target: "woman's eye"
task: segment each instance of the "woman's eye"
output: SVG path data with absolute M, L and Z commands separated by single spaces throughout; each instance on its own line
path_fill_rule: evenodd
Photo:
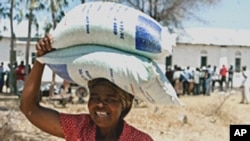
M 97 97 L 91 97 L 90 96 L 89 101 L 96 102 L 100 101 L 99 100 L 99 98 Z
M 113 98 L 109 98 L 105 100 L 107 103 L 113 103 L 118 101 L 118 100 Z
M 109 97 L 102 99 L 99 97 L 94 96 L 90 96 L 89 101 L 90 102 L 97 103 L 102 102 L 104 104 L 111 104 L 119 102 L 119 99 L 111 97 Z

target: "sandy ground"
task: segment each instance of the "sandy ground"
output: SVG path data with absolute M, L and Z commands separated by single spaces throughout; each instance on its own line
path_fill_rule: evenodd
M 232 91 L 230 92 L 220 92 L 212 93 L 211 96 L 205 96 L 201 95 L 197 96 L 181 96 L 180 99 L 184 106 L 170 106 L 142 104 L 138 106 L 134 106 L 129 114 L 126 118 L 127 122 L 148 133 L 153 137 L 155 141 L 229 141 L 229 124 L 250 124 L 250 105 L 240 104 L 239 103 L 241 96 L 238 91 Z M 20 111 L 18 107 L 19 105 L 19 100 L 17 96 L 6 94 L 0 94 L 0 141 L 7 141 L 63 141 L 63 139 L 51 136 L 43 132 L 29 123 Z M 43 105 L 54 108 L 60 111 L 73 113 L 88 112 L 87 109 L 86 104 L 74 104 L 68 103 L 65 108 L 57 104 L 53 104 L 47 99 L 43 99 Z

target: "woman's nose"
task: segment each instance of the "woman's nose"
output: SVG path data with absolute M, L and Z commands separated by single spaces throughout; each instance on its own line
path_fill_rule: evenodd
M 105 104 L 101 101 L 97 103 L 97 106 L 101 108 L 104 107 Z

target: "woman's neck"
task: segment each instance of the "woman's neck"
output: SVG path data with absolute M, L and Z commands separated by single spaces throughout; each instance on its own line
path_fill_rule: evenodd
M 97 127 L 96 136 L 96 140 L 99 141 L 116 141 L 118 140 L 123 128 L 123 121 L 119 121 L 121 122 L 117 122 L 119 123 L 114 127 L 103 128 Z

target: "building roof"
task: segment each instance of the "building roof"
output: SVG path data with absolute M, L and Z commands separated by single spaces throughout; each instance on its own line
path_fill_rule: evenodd
M 186 33 L 184 34 L 179 34 L 177 39 L 177 43 L 181 43 L 198 44 L 210 45 L 229 46 L 250 46 L 250 30 L 236 30 L 226 29 L 206 28 L 191 28 L 189 29 L 185 29 Z

